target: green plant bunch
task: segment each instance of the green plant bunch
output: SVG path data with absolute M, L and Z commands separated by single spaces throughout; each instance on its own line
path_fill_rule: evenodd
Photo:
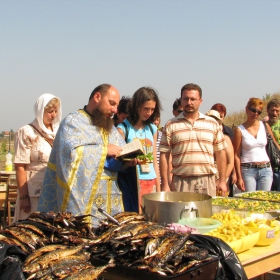
M 153 160 L 153 154 L 151 153 L 146 153 L 148 154 L 138 155 L 137 158 L 138 159 L 144 162 L 144 163 L 147 162 L 152 162 Z

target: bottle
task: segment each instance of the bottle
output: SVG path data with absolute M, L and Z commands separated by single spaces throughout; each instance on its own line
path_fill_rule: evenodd
M 12 159 L 12 155 L 9 150 L 8 153 L 6 155 L 5 170 L 6 171 L 12 171 L 13 167 Z

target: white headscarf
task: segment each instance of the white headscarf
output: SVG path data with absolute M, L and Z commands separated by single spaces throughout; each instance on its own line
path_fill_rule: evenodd
M 62 110 L 60 98 L 48 93 L 44 93 L 46 94 L 43 94 L 39 97 L 34 105 L 34 114 L 40 129 L 47 134 L 50 135 L 54 136 L 56 133 L 60 123 L 62 115 Z M 49 101 L 54 98 L 55 98 L 59 99 L 60 103 L 60 107 L 59 105 L 58 110 L 56 117 L 53 122 L 52 124 L 53 128 L 53 131 L 48 129 L 44 124 L 43 119 L 44 111 L 45 107 L 49 102 Z

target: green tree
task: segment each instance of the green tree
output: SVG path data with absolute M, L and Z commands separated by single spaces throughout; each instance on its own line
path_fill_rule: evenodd
M 271 98 L 272 100 L 271 95 L 272 94 L 265 94 L 264 98 L 263 96 L 263 101 L 266 102 L 268 102 Z
M 2 142 L 1 147 L 2 153 L 6 153 L 7 152 L 6 143 L 4 142 Z
M 11 128 L 10 135 L 10 140 L 13 141 L 14 141 L 14 134 L 15 134 L 13 130 Z

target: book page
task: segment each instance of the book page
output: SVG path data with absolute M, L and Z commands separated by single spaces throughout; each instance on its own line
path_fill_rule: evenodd
M 139 139 L 135 139 L 135 140 L 129 143 L 122 147 L 123 150 L 117 158 L 122 157 L 123 157 L 129 154 L 133 154 L 137 155 L 140 154 L 144 154 L 143 149 L 142 143 L 141 143 Z

